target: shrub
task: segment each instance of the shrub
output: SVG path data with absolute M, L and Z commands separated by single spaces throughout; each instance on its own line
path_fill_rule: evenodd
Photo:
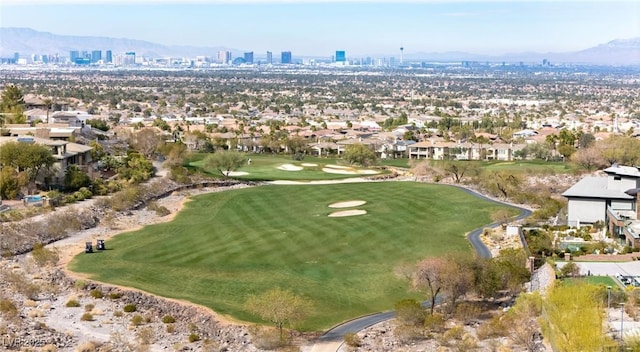
M 424 336 L 423 329 L 417 326 L 408 324 L 398 324 L 394 330 L 394 335 L 400 342 L 404 343 L 408 343 L 412 341 L 420 339 Z
M 76 201 L 80 201 L 85 200 L 85 197 L 83 193 L 79 191 L 77 191 L 73 193 L 73 197 Z
M 49 344 L 45 345 L 39 350 L 42 352 L 57 352 L 58 350 L 58 349 L 55 345 Z
M 118 299 L 122 297 L 124 295 L 120 292 L 111 292 L 113 293 L 109 293 L 109 298 L 113 300 L 114 299 Z
M 253 340 L 255 345 L 259 348 L 265 350 L 274 350 L 285 345 L 287 341 L 283 341 L 281 338 L 278 330 L 273 328 L 265 327 L 251 327 L 250 331 L 253 336 Z
M 48 264 L 52 264 L 53 265 L 57 263 L 59 259 L 59 254 L 54 250 L 46 249 L 42 243 L 36 243 L 33 248 L 32 253 L 32 257 L 38 266 L 44 266 Z
M 86 312 L 81 316 L 81 320 L 84 321 L 93 321 L 94 319 L 92 314 L 88 312 Z
M 71 299 L 66 303 L 66 307 L 79 307 L 81 306 L 79 301 L 74 299 Z
M 356 333 L 351 332 L 344 335 L 344 342 L 348 345 L 346 346 L 355 347 L 359 347 L 362 343 L 362 342 L 360 338 Z
M 124 314 L 120 311 L 114 311 L 113 316 L 116 317 L 122 317 L 123 315 Z
M 157 215 L 161 217 L 164 216 L 169 215 L 171 212 L 166 207 L 158 205 L 157 202 L 150 202 L 147 206 L 149 210 L 154 211 L 155 211 Z
M 136 336 L 141 345 L 147 345 L 151 344 L 154 338 L 154 334 L 153 330 L 149 327 L 141 329 L 136 333 Z
M 174 333 L 175 331 L 175 326 L 172 324 L 168 324 L 166 327 L 167 334 L 168 333 Z
M 2 313 L 3 317 L 9 318 L 13 318 L 17 316 L 18 312 L 17 308 L 13 302 L 11 300 L 7 299 L 0 299 L 0 313 Z
M 137 308 L 135 304 L 129 304 L 125 305 L 123 311 L 129 313 L 134 312 L 138 309 Z
M 143 321 L 143 317 L 141 315 L 137 314 L 131 318 L 131 324 L 135 326 L 137 326 L 142 325 Z
M 468 323 L 478 318 L 481 312 L 481 308 L 474 304 L 466 302 L 464 302 L 459 305 L 456 308 L 455 314 L 457 318 L 461 320 L 465 323 Z
M 96 351 L 96 347 L 94 343 L 90 342 L 86 342 L 76 347 L 75 351 L 78 352 L 94 352 Z
M 421 305 L 417 300 L 409 299 L 405 299 L 395 304 L 396 318 L 400 323 L 405 324 L 416 326 L 424 324 L 426 313 L 425 309 Z
M 81 187 L 78 192 L 82 193 L 85 199 L 88 199 L 92 197 L 93 195 L 93 193 L 86 187 Z
M 175 322 L 175 318 L 169 315 L 164 315 L 162 319 L 162 322 L 166 324 L 170 324 Z
M 95 289 L 91 291 L 90 292 L 90 296 L 96 299 L 98 299 L 103 298 L 103 294 L 101 290 Z
M 85 308 L 85 311 L 90 312 L 95 308 L 94 304 L 86 304 L 84 308 Z
M 74 288 L 78 289 L 79 290 L 83 290 L 87 285 L 87 283 L 83 280 L 76 280 L 74 284 Z
M 433 315 L 427 315 L 425 319 L 424 325 L 427 330 L 431 332 L 442 332 L 444 329 L 445 319 L 443 315 L 438 313 L 434 313 Z
M 200 336 L 199 335 L 195 333 L 191 333 L 188 338 L 189 342 L 195 342 L 200 340 Z

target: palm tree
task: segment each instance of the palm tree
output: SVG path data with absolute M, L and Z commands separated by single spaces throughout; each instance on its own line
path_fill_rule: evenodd
M 43 101 L 47 109 L 46 112 L 46 123 L 48 124 L 50 123 L 49 119 L 49 115 L 51 107 L 53 103 L 51 98 L 45 98 Z

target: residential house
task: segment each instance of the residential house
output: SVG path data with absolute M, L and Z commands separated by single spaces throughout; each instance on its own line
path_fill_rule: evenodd
M 487 144 L 471 143 L 467 142 L 463 143 L 449 142 L 441 140 L 432 139 L 406 146 L 409 159 L 453 160 L 495 160 L 510 161 L 515 159 L 514 152 L 523 148 L 523 145 L 515 145 L 503 143 Z
M 640 204 L 640 170 L 636 167 L 615 165 L 603 170 L 606 176 L 593 176 L 585 177 L 562 194 L 568 199 L 568 226 L 579 226 L 583 224 L 592 224 L 600 221 L 606 224 L 611 235 L 624 239 L 628 246 L 640 247 Z
M 35 182 L 53 185 L 62 185 L 67 171 L 68 167 L 72 165 L 77 165 L 86 172 L 90 172 L 89 167 L 92 162 L 91 151 L 93 148 L 85 145 L 59 140 L 55 140 L 30 136 L 22 136 L 18 137 L 0 137 L 0 145 L 9 142 L 14 142 L 31 144 L 35 143 L 47 146 L 51 151 L 53 156 L 56 160 L 46 176 L 43 172 Z

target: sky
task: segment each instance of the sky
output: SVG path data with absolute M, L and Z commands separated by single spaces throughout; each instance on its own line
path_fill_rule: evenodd
M 564 52 L 586 49 L 612 40 L 640 37 L 640 0 L 608 1 L 558 1 L 546 0 L 540 1 L 423 0 L 404 1 L 278 0 L 185 0 L 0 0 L 0 27 L 25 27 L 57 34 L 103 36 L 144 40 L 169 45 L 220 46 L 259 53 L 291 50 L 295 56 L 331 56 L 338 50 L 345 50 L 348 55 L 398 54 L 402 45 L 405 53 L 458 51 L 494 55 L 524 52 Z

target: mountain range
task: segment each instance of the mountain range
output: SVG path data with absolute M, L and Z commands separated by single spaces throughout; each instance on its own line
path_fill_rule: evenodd
M 105 37 L 59 35 L 47 32 L 43 32 L 28 28 L 0 27 L 0 57 L 11 57 L 17 52 L 24 56 L 34 54 L 57 54 L 68 57 L 69 51 L 76 50 L 111 50 L 115 54 L 133 51 L 138 55 L 149 57 L 194 57 L 199 55 L 214 56 L 220 51 L 231 51 L 234 57 L 242 55 L 243 50 L 219 46 L 209 47 L 165 45 L 141 40 Z M 611 65 L 640 65 L 640 37 L 630 39 L 618 39 L 593 47 L 578 51 L 568 52 L 554 52 L 540 53 L 530 52 L 499 55 L 482 55 L 464 52 L 426 52 L 404 53 L 404 59 L 408 61 L 418 60 L 423 61 L 433 61 L 526 62 L 541 62 L 545 59 L 553 63 L 565 63 Z M 382 55 L 367 55 L 374 57 L 397 56 L 397 53 L 391 54 L 387 53 Z M 296 54 L 299 58 L 305 56 Z

